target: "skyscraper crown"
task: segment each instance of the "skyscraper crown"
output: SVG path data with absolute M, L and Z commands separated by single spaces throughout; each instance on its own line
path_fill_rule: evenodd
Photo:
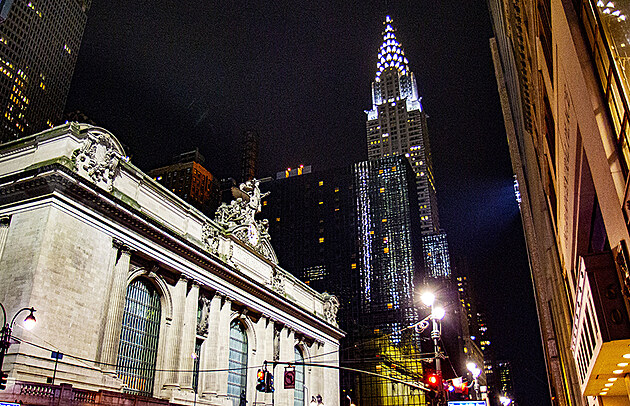
M 385 29 L 383 33 L 383 42 L 379 50 L 377 66 L 376 81 L 379 81 L 381 73 L 386 69 L 392 67 L 397 69 L 403 75 L 407 74 L 408 70 L 408 61 L 404 54 L 401 44 L 397 41 L 394 29 L 392 25 L 393 21 L 389 15 L 386 18 L 384 23 Z

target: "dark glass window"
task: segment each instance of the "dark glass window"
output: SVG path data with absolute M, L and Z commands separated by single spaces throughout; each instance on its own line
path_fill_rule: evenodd
M 147 396 L 152 396 L 160 326 L 161 313 L 160 296 L 153 286 L 141 279 L 137 279 L 128 286 L 124 311 L 118 355 L 117 374 L 127 386 L 126 391 Z
M 304 389 L 305 373 L 304 374 L 305 369 L 303 363 L 304 363 L 304 359 L 301 352 L 299 348 L 295 347 L 294 349 L 295 353 L 295 364 L 296 362 L 295 371 L 295 379 L 294 402 L 294 406 L 305 406 L 305 393 Z
M 248 342 L 245 331 L 241 323 L 237 321 L 233 321 L 230 328 L 229 357 L 228 390 L 228 395 L 232 400 L 235 406 L 239 406 L 240 396 L 246 394 Z

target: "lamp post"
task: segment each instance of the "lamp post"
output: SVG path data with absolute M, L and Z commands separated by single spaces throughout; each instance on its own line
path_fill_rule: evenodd
M 508 406 L 512 404 L 512 399 L 509 398 L 509 397 L 501 395 L 500 397 L 499 395 L 499 401 L 502 406 Z
M 478 367 L 476 363 L 472 362 L 468 362 L 467 364 L 467 368 L 470 372 L 472 375 L 474 380 L 475 400 L 478 400 L 480 396 L 479 395 L 479 387 L 478 378 L 481 373 L 481 371 Z
M 24 311 L 30 311 L 29 315 L 24 320 L 24 327 L 28 330 L 32 329 L 36 322 L 34 315 L 35 309 L 32 307 L 26 307 L 19 310 L 13 317 L 10 323 L 7 322 L 6 308 L 0 302 L 0 308 L 2 309 L 3 319 L 3 325 L 0 336 L 0 371 L 2 368 L 5 354 L 11 344 L 11 339 L 12 329 L 16 319 L 19 314 Z
M 439 341 L 441 337 L 440 321 L 445 317 L 445 311 L 443 307 L 436 305 L 435 300 L 436 299 L 434 294 L 430 292 L 426 292 L 421 295 L 421 299 L 423 303 L 431 308 L 431 315 L 429 316 L 432 322 L 432 328 L 431 335 L 434 345 L 434 354 L 436 370 L 436 374 L 438 377 L 438 398 L 441 398 L 443 390 L 442 378 L 441 361 L 439 350 Z

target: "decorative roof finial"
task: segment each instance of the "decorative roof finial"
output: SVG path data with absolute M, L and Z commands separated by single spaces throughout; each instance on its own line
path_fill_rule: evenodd
M 408 66 L 408 62 L 401 44 L 396 40 L 395 30 L 392 25 L 393 19 L 388 15 L 387 15 L 383 24 L 385 25 L 385 29 L 383 33 L 383 42 L 379 50 L 377 65 L 376 81 L 380 81 L 380 76 L 385 69 L 392 68 L 396 68 L 403 76 L 409 72 Z

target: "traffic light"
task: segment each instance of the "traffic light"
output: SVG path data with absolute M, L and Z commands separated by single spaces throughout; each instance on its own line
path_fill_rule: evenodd
M 273 374 L 268 372 L 269 371 L 265 371 L 266 388 L 265 392 L 270 393 L 274 392 L 275 391 L 274 384 L 274 379 Z
M 262 392 L 267 392 L 266 387 L 266 375 L 268 375 L 268 372 L 264 370 L 260 369 L 259 369 L 257 373 L 257 383 L 256 390 Z
M 435 374 L 430 374 L 426 376 L 426 381 L 425 383 L 432 388 L 437 388 L 439 384 L 439 377 Z
M 8 373 L 4 372 L 0 372 L 0 390 L 2 390 L 6 389 L 7 380 L 8 376 Z

